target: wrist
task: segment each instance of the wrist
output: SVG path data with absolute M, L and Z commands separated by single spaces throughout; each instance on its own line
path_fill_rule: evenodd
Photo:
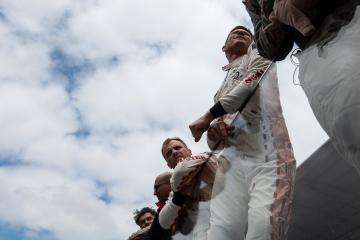
M 227 113 L 223 107 L 222 106 L 220 102 L 221 101 L 217 102 L 214 106 L 210 108 L 209 112 L 210 112 L 213 118 L 217 118 Z
M 174 197 L 173 195 L 172 201 L 175 205 L 180 206 L 182 206 L 184 204 L 186 197 L 186 196 L 179 192 L 174 192 Z
M 204 114 L 204 118 L 208 121 L 207 122 L 211 123 L 210 122 L 215 119 L 213 115 L 212 115 L 210 111 L 208 111 Z

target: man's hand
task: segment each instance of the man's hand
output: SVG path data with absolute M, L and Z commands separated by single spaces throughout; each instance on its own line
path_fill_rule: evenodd
M 197 181 L 198 183 L 197 175 L 198 169 L 194 169 L 193 171 L 189 173 L 190 174 L 184 177 L 183 178 L 180 184 L 180 188 L 178 191 L 182 194 L 187 196 L 191 195 L 191 194 L 196 186 Z
M 208 130 L 209 127 L 212 120 L 214 119 L 210 112 L 209 111 L 207 112 L 197 120 L 190 124 L 189 127 L 193 136 L 195 140 L 195 142 L 198 142 L 200 140 L 203 133 Z
M 211 124 L 208 130 L 207 135 L 209 139 L 210 140 L 214 142 L 221 142 L 219 141 L 225 142 L 228 138 L 231 133 L 234 129 L 234 126 L 229 125 L 224 122 L 224 121 L 220 119 L 220 120 L 215 122 Z

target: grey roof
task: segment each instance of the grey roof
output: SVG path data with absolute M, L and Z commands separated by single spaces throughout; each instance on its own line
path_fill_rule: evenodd
M 298 167 L 295 183 L 294 204 L 292 220 L 288 234 L 288 240 L 360 240 L 360 177 L 351 166 L 338 155 L 334 149 L 330 141 L 328 141 L 322 146 L 302 164 Z

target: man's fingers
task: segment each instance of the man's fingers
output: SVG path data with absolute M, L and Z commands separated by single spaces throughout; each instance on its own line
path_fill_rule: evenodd
M 221 136 L 218 128 L 213 125 L 208 129 L 208 136 L 210 140 L 215 141 L 219 140 Z
M 227 133 L 231 138 L 233 136 L 235 128 L 235 126 L 228 125 L 227 128 Z
M 222 140 L 226 140 L 226 139 L 228 135 L 227 132 L 228 134 L 227 129 L 225 123 L 219 123 L 219 129 L 220 135 Z
M 209 118 L 208 116 L 210 113 L 204 115 L 189 125 L 192 135 L 197 143 L 200 139 L 203 133 L 208 130 L 211 120 L 213 119 L 211 114 Z
M 207 130 L 204 130 L 201 126 L 201 125 L 196 123 L 195 121 L 194 123 L 190 124 L 189 127 L 193 137 L 194 137 L 196 143 L 197 142 L 201 139 L 202 133 Z
M 235 126 L 231 125 L 227 125 L 226 123 L 226 127 L 228 131 L 231 131 L 235 129 Z
M 202 134 L 207 130 L 202 127 L 198 125 L 194 124 L 190 124 L 189 127 L 193 137 L 194 137 L 196 143 L 197 142 L 201 139 Z
M 189 128 L 192 134 L 193 137 L 195 133 L 195 128 L 194 123 L 193 123 L 189 125 Z

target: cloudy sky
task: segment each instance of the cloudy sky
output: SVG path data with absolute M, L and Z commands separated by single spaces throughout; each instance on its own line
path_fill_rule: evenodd
M 35 0 L 0 0 L 0 206 L 0 240 L 71 240 L 76 239 L 99 240 L 125 239 L 138 228 L 132 221 L 132 210 L 145 206 L 154 206 L 153 181 L 156 175 L 167 170 L 159 149 L 164 138 L 177 135 L 185 139 L 195 152 L 208 150 L 204 141 L 194 144 L 187 125 L 205 112 L 212 104 L 212 97 L 225 76 L 220 67 L 227 63 L 221 48 L 228 31 L 239 23 L 251 28 L 251 23 L 240 0 L 156 0 L 150 1 L 119 0 L 65 0 L 57 1 Z M 293 73 L 295 68 L 288 59 L 278 64 L 278 72 L 284 113 L 298 163 L 302 162 L 328 138 L 314 119 L 301 88 L 293 84 Z

